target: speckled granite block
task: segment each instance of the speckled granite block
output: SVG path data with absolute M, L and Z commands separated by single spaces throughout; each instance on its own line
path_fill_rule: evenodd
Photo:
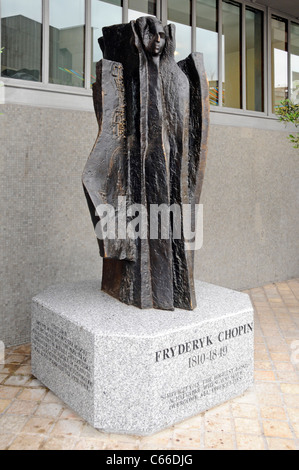
M 34 375 L 95 428 L 108 432 L 144 435 L 151 434 L 219 404 L 243 393 L 253 382 L 253 309 L 248 295 L 202 282 L 196 282 L 198 308 L 191 312 L 178 309 L 174 311 L 144 310 L 124 305 L 101 291 L 99 281 L 87 281 L 60 286 L 53 286 L 33 299 L 32 316 L 32 370 Z

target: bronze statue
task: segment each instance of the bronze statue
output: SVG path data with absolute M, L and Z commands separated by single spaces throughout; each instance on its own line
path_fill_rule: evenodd
M 135 22 L 103 28 L 103 37 L 98 40 L 104 57 L 97 65 L 97 80 L 93 87 L 94 105 L 99 125 L 99 134 L 83 173 L 83 185 L 96 232 L 103 261 L 102 289 L 122 302 L 142 308 L 152 308 L 172 310 L 176 307 L 191 310 L 196 307 L 193 272 L 194 268 L 194 251 L 188 249 L 188 241 L 184 236 L 182 207 L 190 205 L 194 222 L 194 209 L 199 202 L 205 168 L 209 113 L 208 86 L 201 53 L 194 53 L 177 64 L 174 59 L 175 45 L 175 25 L 164 26 L 155 17 L 141 17 Z M 109 224 L 109 210 L 100 212 L 99 208 L 112 207 L 118 229 L 118 235 L 114 237 L 103 236 L 103 218 Z M 151 219 L 151 208 L 171 208 L 168 219 L 164 217 L 155 220 Z M 145 217 L 138 217 L 138 223 L 131 220 L 141 211 Z

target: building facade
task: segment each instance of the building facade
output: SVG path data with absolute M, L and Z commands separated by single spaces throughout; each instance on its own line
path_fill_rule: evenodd
M 204 245 L 196 255 L 196 277 L 205 281 L 237 289 L 249 288 L 269 282 L 288 279 L 299 275 L 299 241 L 298 232 L 299 180 L 298 151 L 286 140 L 289 132 L 275 117 L 275 109 L 285 97 L 299 103 L 299 6 L 297 1 L 261 0 L 255 1 L 197 0 L 4 0 L 0 0 L 1 36 L 0 140 L 1 184 L 2 189 L 0 238 L 1 282 L 0 340 L 9 345 L 30 341 L 30 303 L 33 296 L 50 284 L 89 278 L 101 278 L 101 261 L 97 254 L 97 246 L 81 185 L 81 174 L 97 134 L 97 125 L 93 110 L 91 87 L 95 79 L 95 67 L 101 56 L 98 40 L 103 26 L 130 21 L 145 15 L 155 15 L 165 23 L 175 23 L 177 32 L 176 58 L 179 62 L 193 51 L 203 52 L 210 88 L 211 124 L 207 165 L 202 197 L 204 213 Z

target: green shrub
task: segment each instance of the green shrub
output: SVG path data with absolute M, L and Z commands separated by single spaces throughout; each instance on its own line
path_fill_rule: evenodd
M 280 102 L 280 106 L 278 106 L 275 112 L 281 122 L 287 123 L 289 122 L 295 125 L 295 127 L 299 127 L 299 104 L 294 104 L 291 100 L 287 99 Z M 290 141 L 294 144 L 293 147 L 295 148 L 299 148 L 299 133 L 295 134 L 296 135 L 290 134 L 288 137 Z

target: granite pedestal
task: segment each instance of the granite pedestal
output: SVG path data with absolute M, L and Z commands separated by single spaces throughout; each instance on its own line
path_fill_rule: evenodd
M 98 281 L 87 281 L 67 285 L 53 286 L 33 299 L 32 314 L 32 371 L 35 376 L 61 399 L 94 427 L 106 432 L 146 435 L 156 432 L 244 393 L 253 383 L 254 328 L 253 319 L 253 308 L 248 295 L 202 282 L 196 282 L 197 308 L 193 311 L 174 310 L 174 312 L 157 310 L 143 310 L 125 305 L 102 292 Z

